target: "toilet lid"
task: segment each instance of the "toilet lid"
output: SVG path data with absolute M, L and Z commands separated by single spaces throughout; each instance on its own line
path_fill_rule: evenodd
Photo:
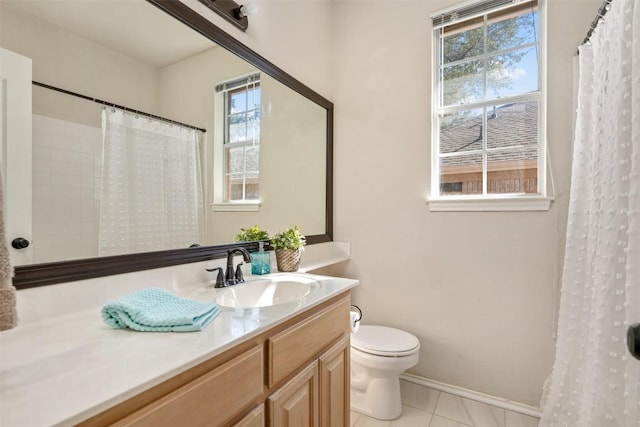
M 373 325 L 361 325 L 357 333 L 351 333 L 351 346 L 361 351 L 372 354 L 387 356 L 400 356 L 413 353 L 419 349 L 419 341 L 415 336 L 405 331 L 388 327 Z

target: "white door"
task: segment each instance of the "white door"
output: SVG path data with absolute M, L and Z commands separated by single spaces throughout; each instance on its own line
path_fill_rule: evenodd
M 14 266 L 31 263 L 33 258 L 33 245 L 20 249 L 12 248 L 12 241 L 21 238 L 31 243 L 32 237 L 32 76 L 32 60 L 8 50 L 0 48 L 0 137 L 1 143 L 0 158 L 3 174 L 7 239 L 10 247 L 10 257 Z

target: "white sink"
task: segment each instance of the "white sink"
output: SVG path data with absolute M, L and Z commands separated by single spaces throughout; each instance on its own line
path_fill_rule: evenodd
M 264 278 L 248 280 L 242 284 L 234 285 L 220 292 L 215 299 L 215 302 L 222 307 L 241 308 L 251 308 L 266 307 L 289 303 L 300 300 L 317 288 L 318 282 L 303 275 L 285 273 L 281 274 L 274 274 Z

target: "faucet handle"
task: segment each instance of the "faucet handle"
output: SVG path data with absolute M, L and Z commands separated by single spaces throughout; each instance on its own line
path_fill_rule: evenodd
M 244 282 L 244 278 L 243 273 L 241 267 L 243 264 L 242 262 L 238 264 L 235 271 L 235 283 L 239 283 Z
M 224 278 L 223 269 L 224 268 L 219 267 L 215 267 L 217 268 L 206 269 L 206 271 L 211 272 L 213 272 L 217 270 L 218 272 L 216 280 L 214 287 L 216 288 L 220 288 L 228 286 L 225 282 Z

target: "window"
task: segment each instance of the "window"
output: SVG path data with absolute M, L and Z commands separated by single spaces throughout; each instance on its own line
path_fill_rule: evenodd
M 434 29 L 434 78 L 432 190 L 431 197 L 433 201 L 454 199 L 481 200 L 546 196 L 546 158 L 543 108 L 542 71 L 541 15 L 538 1 L 486 0 L 437 13 L 432 16 Z
M 224 203 L 258 202 L 259 198 L 259 164 L 260 142 L 260 90 L 259 73 L 224 83 L 216 86 L 216 91 L 223 96 L 223 121 L 222 150 L 224 177 L 223 198 Z

